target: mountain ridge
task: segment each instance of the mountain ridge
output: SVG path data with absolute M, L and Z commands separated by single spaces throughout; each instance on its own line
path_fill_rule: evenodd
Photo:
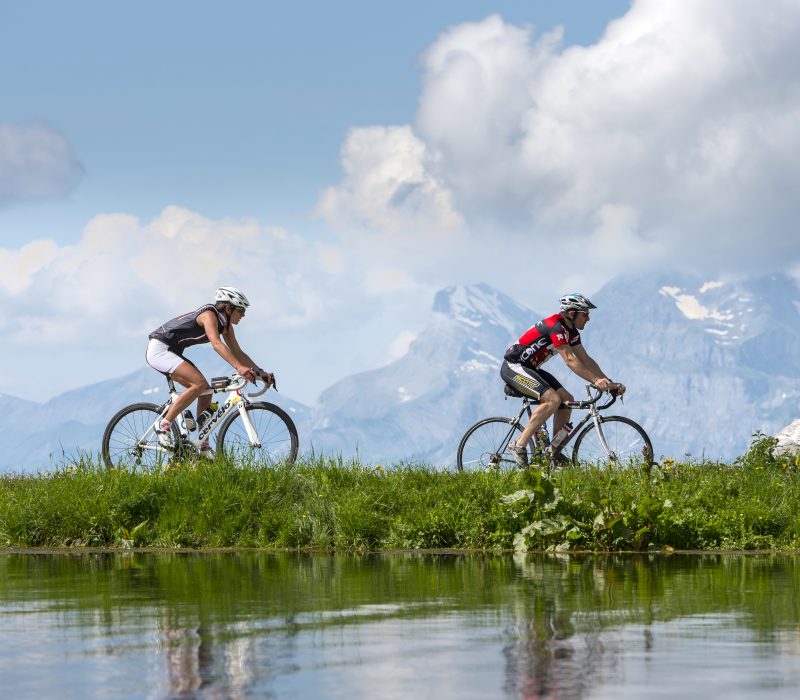
M 736 281 L 711 280 L 686 273 L 665 271 L 655 275 L 624 275 L 608 282 L 591 297 L 598 307 L 582 335 L 587 351 L 611 377 L 629 386 L 624 405 L 619 402 L 613 410 L 640 422 L 651 435 L 657 455 L 731 458 L 745 451 L 754 430 L 775 431 L 796 419 L 800 398 L 800 293 L 796 281 L 783 274 Z M 326 387 L 312 407 L 272 391 L 263 398 L 287 408 L 298 426 L 302 450 L 358 456 L 368 462 L 420 461 L 450 467 L 462 432 L 483 416 L 516 414 L 517 402 L 506 400 L 498 371 L 505 350 L 522 332 L 549 313 L 539 313 L 486 284 L 448 286 L 435 294 L 427 324 L 411 343 L 405 355 L 382 367 L 350 375 Z M 41 404 L 6 395 L 0 396 L 0 434 L 3 438 L 0 468 L 48 468 L 63 454 L 97 453 L 104 426 L 120 407 L 138 401 L 162 402 L 166 396 L 166 384 L 150 368 L 143 367 L 127 375 L 69 391 Z M 585 396 L 585 383 L 555 358 L 545 366 L 578 398 Z M 228 372 L 212 351 L 206 351 L 199 363 L 211 376 Z

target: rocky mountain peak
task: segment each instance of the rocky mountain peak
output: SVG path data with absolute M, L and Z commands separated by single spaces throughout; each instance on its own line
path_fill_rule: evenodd
M 443 289 L 435 295 L 432 312 L 441 314 L 466 326 L 477 328 L 486 325 L 498 326 L 511 335 L 519 331 L 519 315 L 526 315 L 529 310 L 508 296 L 485 284 L 451 286 Z
M 743 453 L 754 430 L 772 431 L 796 419 L 800 394 L 800 292 L 794 279 L 782 274 L 736 281 L 696 277 L 680 271 L 664 271 L 658 274 L 618 277 L 590 296 L 598 307 L 582 335 L 586 348 L 608 375 L 627 384 L 626 403 L 620 402 L 613 410 L 641 422 L 650 433 L 658 456 L 734 456 Z M 461 435 L 477 419 L 491 415 L 509 415 L 517 410 L 516 402 L 506 400 L 498 372 L 504 350 L 524 329 L 544 316 L 485 284 L 446 287 L 435 296 L 430 320 L 403 356 L 382 367 L 347 376 L 327 388 L 310 410 L 277 393 L 269 396 L 292 414 L 300 432 L 302 448 L 384 462 L 409 459 L 450 467 Z M 129 376 L 75 390 L 42 404 L 23 405 L 12 397 L 1 397 L 0 436 L 6 437 L 0 467 L 44 466 L 64 450 L 97 453 L 105 424 L 118 407 L 134 401 L 163 402 L 165 385 L 151 369 L 142 368 Z M 583 394 L 585 384 L 556 359 L 546 368 L 577 396 Z

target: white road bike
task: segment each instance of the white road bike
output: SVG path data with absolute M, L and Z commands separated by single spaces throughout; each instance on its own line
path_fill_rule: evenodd
M 588 411 L 585 417 L 571 429 L 557 450 L 573 466 L 594 466 L 643 467 L 650 469 L 654 463 L 652 442 L 643 428 L 631 419 L 621 416 L 601 416 L 600 412 L 610 407 L 619 398 L 613 393 L 604 405 L 596 405 L 604 392 L 590 384 L 586 387 L 589 400 L 568 402 L 563 407 Z M 514 418 L 492 417 L 481 420 L 466 431 L 457 450 L 457 470 L 462 471 L 492 471 L 518 468 L 508 447 L 524 429 L 531 417 L 532 407 L 540 402 L 526 396 L 507 385 L 503 388 L 507 397 L 522 398 L 522 407 Z M 529 455 L 555 466 L 546 429 L 539 435 L 534 435 L 528 446 Z M 571 459 L 566 457 L 566 445 L 576 437 Z
M 267 465 L 295 461 L 298 450 L 298 437 L 296 428 L 290 416 L 281 408 L 271 403 L 250 401 L 266 392 L 269 386 L 258 378 L 263 385 L 260 390 L 252 393 L 242 393 L 248 381 L 235 372 L 228 377 L 212 377 L 210 394 L 227 394 L 218 404 L 205 424 L 198 429 L 188 409 L 172 423 L 173 450 L 160 445 L 154 426 L 156 418 L 163 417 L 179 394 L 171 377 L 167 377 L 170 398 L 160 406 L 149 403 L 135 403 L 120 410 L 111 420 L 105 430 L 102 445 L 102 456 L 107 468 L 123 468 L 146 471 L 155 471 L 177 460 L 199 457 L 202 443 L 220 428 L 215 447 L 216 452 L 226 454 L 240 463 Z

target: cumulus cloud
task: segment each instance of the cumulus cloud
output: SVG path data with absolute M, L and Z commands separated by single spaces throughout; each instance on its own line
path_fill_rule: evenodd
M 83 348 L 99 339 L 137 339 L 188 304 L 204 300 L 218 283 L 241 285 L 260 311 L 248 319 L 248 333 L 260 323 L 302 336 L 310 326 L 320 338 L 328 329 L 358 370 L 364 354 L 374 358 L 373 336 L 387 338 L 386 325 L 413 330 L 437 286 L 486 280 L 539 308 L 542 300 L 575 287 L 590 292 L 613 275 L 632 266 L 679 265 L 721 272 L 783 268 L 800 275 L 800 250 L 795 225 L 800 143 L 800 80 L 793 68 L 800 58 L 800 6 L 793 0 L 757 4 L 749 0 L 637 0 L 592 46 L 565 46 L 560 30 L 539 36 L 533 26 L 515 26 L 496 16 L 446 29 L 421 57 L 422 87 L 414 123 L 352 128 L 341 148 L 342 179 L 322 192 L 316 210 L 340 235 L 319 244 L 251 219 L 215 220 L 172 206 L 148 223 L 126 214 L 97 216 L 72 246 L 41 240 L 17 249 L 0 249 L 0 298 L 6 311 L 0 325 L 6 345 L 19 355 L 20 342 Z M 67 194 L 82 170 L 62 136 L 43 127 L 0 124 L 0 205 Z M 402 352 L 413 331 L 399 334 L 388 353 Z
M 338 185 L 327 188 L 322 194 L 317 211 L 328 221 L 341 230 L 410 235 L 423 229 L 426 234 L 453 230 L 461 223 L 461 217 L 453 207 L 451 194 L 436 176 L 424 143 L 417 138 L 409 126 L 359 128 L 351 130 L 342 149 L 343 181 Z
M 213 220 L 173 205 L 147 224 L 128 214 L 98 215 L 87 225 L 80 240 L 73 245 L 59 246 L 53 241 L 36 241 L 16 250 L 0 249 L 0 264 L 6 271 L 0 281 L 0 299 L 7 310 L 0 324 L 6 342 L 69 343 L 101 333 L 104 338 L 146 337 L 146 333 L 171 316 L 211 298 L 216 285 L 230 284 L 242 287 L 260 312 L 258 318 L 276 328 L 296 328 L 322 315 L 328 303 L 324 287 L 329 273 L 317 263 L 313 245 L 281 229 L 263 226 L 254 220 Z M 338 258 L 335 250 L 330 245 L 323 253 L 324 259 Z
M 573 262 L 602 265 L 605 277 L 633 263 L 748 268 L 784 268 L 800 260 L 795 210 L 800 169 L 800 81 L 793 67 L 800 61 L 800 7 L 792 0 L 758 4 L 745 0 L 636 0 L 624 16 L 610 23 L 600 41 L 590 46 L 564 47 L 559 30 L 539 37 L 532 26 L 513 26 L 498 16 L 449 28 L 422 56 L 422 91 L 415 124 L 405 127 L 361 129 L 343 149 L 344 180 L 325 197 L 338 193 L 335 208 L 323 197 L 322 212 L 340 222 L 355 218 L 386 229 L 394 222 L 389 183 L 403 180 L 385 175 L 397 168 L 397 135 L 414 146 L 413 179 L 446 196 L 447 207 L 415 207 L 415 227 L 435 229 L 447 211 L 463 217 L 462 244 L 484 246 L 473 250 L 483 259 L 495 248 L 521 243 L 574 252 Z M 384 187 L 368 188 L 376 180 Z
M 0 302 L 5 310 L 0 322 L 4 353 L 0 381 L 6 392 L 46 396 L 143 367 L 147 334 L 166 320 L 212 299 L 214 289 L 221 284 L 236 285 L 246 293 L 254 307 L 237 331 L 238 339 L 255 360 L 281 373 L 283 389 L 294 398 L 313 402 L 318 392 L 342 376 L 382 363 L 390 350 L 397 353 L 405 340 L 392 341 L 398 328 L 411 329 L 422 323 L 417 310 L 426 309 L 432 292 L 397 265 L 371 265 L 357 245 L 341 245 L 331 238 L 322 242 L 251 219 L 213 219 L 181 207 L 169 206 L 149 222 L 123 212 L 93 217 L 76 242 L 66 245 L 50 240 L 36 240 L 18 248 L 0 247 Z M 205 371 L 216 357 L 206 348 L 193 354 Z
M 65 197 L 72 191 L 84 174 L 84 170 L 64 136 L 59 132 L 40 124 L 26 124 L 0 123 L 0 207 L 22 202 L 43 200 Z

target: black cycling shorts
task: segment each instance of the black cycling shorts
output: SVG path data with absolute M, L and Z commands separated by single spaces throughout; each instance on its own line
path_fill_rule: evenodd
M 503 361 L 500 371 L 501 377 L 510 387 L 526 396 L 535 399 L 540 399 L 547 389 L 557 390 L 563 388 L 561 383 L 552 375 L 544 370 L 532 368 L 519 363 Z

